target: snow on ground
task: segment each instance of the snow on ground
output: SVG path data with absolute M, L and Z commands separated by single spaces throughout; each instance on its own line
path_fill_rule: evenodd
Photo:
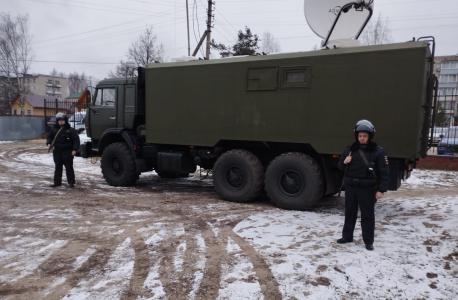
M 86 131 L 85 129 L 84 132 L 80 134 L 79 135 L 81 145 L 83 143 L 87 143 L 85 142 L 91 141 L 91 138 L 87 136 Z
M 217 300 L 235 300 L 256 299 L 263 300 L 264 298 L 257 278 L 254 270 L 253 265 L 246 255 L 243 253 L 241 248 L 230 238 L 228 238 L 227 247 L 227 251 L 229 255 L 231 263 L 224 264 L 222 268 L 222 275 L 219 294 Z
M 342 245 L 335 243 L 341 232 L 343 223 L 343 212 L 309 212 L 281 211 L 256 214 L 238 224 L 233 230 L 251 243 L 267 260 L 278 283 L 284 299 L 336 299 L 351 295 L 350 299 L 457 299 L 458 291 L 458 266 L 450 264 L 451 257 L 458 255 L 457 233 L 458 225 L 458 195 L 442 197 L 421 196 L 399 197 L 393 191 L 376 203 L 376 234 L 373 252 L 365 250 L 359 222 L 355 230 L 355 242 Z M 405 188 L 410 189 L 409 185 L 457 186 L 458 174 L 452 172 L 434 171 L 419 171 L 408 183 Z
M 458 187 L 458 172 L 449 172 L 437 170 L 414 170 L 411 175 L 410 178 L 403 182 L 402 188 L 409 188 L 414 189 L 420 187 Z
M 458 172 L 415 170 L 398 192 L 390 192 L 376 204 L 376 233 L 374 251 L 365 251 L 359 221 L 356 226 L 354 243 L 341 245 L 334 242 L 340 236 L 343 223 L 343 211 L 335 206 L 303 212 L 274 209 L 267 212 L 254 214 L 237 224 L 233 231 L 247 241 L 266 262 L 279 286 L 283 299 L 457 299 L 458 291 Z M 103 268 L 92 270 L 88 277 L 82 279 L 63 299 L 119 299 L 128 286 L 133 272 L 135 253 L 128 237 L 118 245 Z M 44 240 L 22 236 L 30 229 L 19 232 L 12 226 L 0 231 L 0 238 L 8 242 L 6 247 L 0 250 L 0 263 L 10 270 L 0 278 L 4 282 L 12 282 L 34 273 L 38 265 L 45 261 L 54 253 L 66 245 L 66 240 Z M 264 299 L 252 262 L 233 239 L 228 238 L 226 248 L 229 258 L 222 266 L 220 287 L 218 299 Z M 159 270 L 165 255 L 158 249 L 171 233 L 176 239 L 188 234 L 182 224 L 174 224 L 173 230 L 158 221 L 138 230 L 145 240 L 151 260 L 151 268 L 143 286 L 154 295 L 147 300 L 167 298 L 160 279 Z M 34 174 L 48 176 L 53 167 L 52 154 L 36 154 L 18 151 L 15 160 L 31 162 L 30 166 L 5 160 L 2 164 L 24 169 Z M 9 210 L 10 217 L 30 216 L 31 225 L 51 217 L 64 225 L 82 217 L 69 207 L 44 212 L 36 211 Z M 197 258 L 195 264 L 194 281 L 188 299 L 194 299 L 205 271 L 206 247 L 203 237 L 195 234 Z M 100 173 L 99 164 L 92 165 L 89 160 L 75 158 L 75 171 L 93 176 L 100 185 L 100 193 L 106 195 L 105 185 Z M 112 218 L 145 222 L 151 213 L 132 210 L 128 212 L 111 211 Z M 189 241 L 180 241 L 174 249 L 174 266 L 178 274 L 185 267 L 183 257 Z M 103 235 L 115 236 L 121 231 L 108 220 L 103 225 L 91 228 Z M 205 210 L 217 210 L 232 204 L 222 202 L 217 204 L 195 205 L 190 207 L 196 215 Z M 96 246 L 91 246 L 75 259 L 74 266 L 75 271 L 96 252 Z M 10 190 L 18 181 L 0 176 L 0 191 Z M 217 238 L 220 234 L 219 223 L 237 216 L 228 215 L 223 219 L 207 223 Z M 43 295 L 50 293 L 53 288 L 65 282 L 66 278 L 57 277 Z M 456 189 L 456 193 L 449 193 L 443 196 L 440 192 L 447 189 Z M 119 188 L 130 190 L 136 194 L 135 188 Z M 90 229 L 81 227 L 81 233 Z M 43 164 L 51 167 L 43 170 Z M 179 279 L 172 276 L 171 281 Z M 99 211 L 105 215 L 109 212 Z
M 151 300 L 162 299 L 165 297 L 165 293 L 162 284 L 160 280 L 159 269 L 161 263 L 163 258 L 157 250 L 157 246 L 166 238 L 167 232 L 163 227 L 164 223 L 156 223 L 146 228 L 142 228 L 138 230 L 142 235 L 145 240 L 145 242 L 148 247 L 148 251 L 151 258 L 151 264 L 152 266 L 149 272 L 147 277 L 144 282 L 143 287 L 150 291 L 155 296 L 148 298 L 143 298 L 139 300 Z
M 118 299 L 121 297 L 122 293 L 128 286 L 133 271 L 135 254 L 134 250 L 131 246 L 130 238 L 127 238 L 113 253 L 103 270 L 92 270 L 89 279 L 84 279 L 79 282 L 77 286 L 70 291 L 63 299 L 68 300 L 101 299 Z
M 0 145 L 1 144 L 13 143 L 13 141 L 0 141 Z

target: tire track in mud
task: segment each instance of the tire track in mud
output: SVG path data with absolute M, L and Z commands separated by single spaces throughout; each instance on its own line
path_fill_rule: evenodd
M 225 229 L 222 233 L 225 237 L 229 237 L 236 242 L 246 256 L 248 256 L 253 266 L 265 300 L 278 300 L 283 299 L 277 282 L 274 277 L 272 272 L 269 266 L 259 253 L 246 241 L 241 237 L 235 233 L 232 229 Z
M 201 233 L 205 242 L 206 247 L 207 251 L 203 277 L 199 288 L 196 293 L 196 299 L 216 299 L 219 293 L 221 278 L 221 268 L 224 258 L 227 254 L 226 249 L 210 227 L 207 225 Z
M 141 178 L 135 187 L 116 188 L 105 185 L 101 173 L 99 179 L 92 173 L 79 172 L 76 167 L 77 183 L 75 190 L 63 187 L 55 189 L 43 188 L 42 180 L 52 179 L 54 165 L 22 160 L 21 155 L 46 153 L 45 149 L 36 148 L 36 143 L 14 149 L 0 148 L 0 165 L 5 165 L 7 176 L 17 178 L 19 182 L 11 184 L 17 192 L 1 205 L 6 208 L 24 212 L 26 216 L 10 217 L 2 221 L 15 224 L 16 229 L 9 234 L 17 234 L 32 226 L 37 230 L 23 235 L 50 241 L 66 240 L 67 244 L 60 249 L 56 250 L 29 275 L 19 280 L 16 284 L 0 289 L 0 295 L 34 299 L 61 299 L 90 279 L 93 274 L 103 274 L 111 257 L 123 240 L 130 239 L 130 247 L 134 251 L 132 275 L 128 279 L 128 285 L 121 293 L 119 299 L 133 299 L 154 297 L 148 277 L 157 265 L 157 277 L 162 286 L 164 299 L 217 299 L 221 286 L 222 266 L 230 260 L 226 246 L 229 237 L 239 245 L 243 253 L 252 263 L 265 299 L 279 299 L 278 287 L 267 264 L 248 243 L 231 230 L 240 221 L 252 214 L 273 208 L 269 205 L 231 203 L 217 199 L 212 185 L 205 181 L 183 179 L 167 180 L 154 175 Z M 157 234 L 164 230 L 164 235 L 153 246 L 140 230 L 161 222 L 160 226 L 148 234 Z M 92 251 L 81 265 L 75 269 L 75 261 L 90 249 Z M 134 212 L 145 212 L 143 217 L 125 217 Z M 61 211 L 74 210 L 69 216 L 63 217 Z M 59 215 L 62 219 L 56 220 L 51 213 Z M 87 286 L 90 293 L 95 283 L 91 281 L 93 285 Z M 26 182 L 32 183 L 24 188 Z M 181 244 L 182 250 L 177 250 Z M 10 148 L 18 145 L 11 144 Z

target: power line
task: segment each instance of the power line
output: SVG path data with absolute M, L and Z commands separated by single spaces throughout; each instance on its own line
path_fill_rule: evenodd
M 48 63 L 60 63 L 83 64 L 107 64 L 116 65 L 120 63 L 118 62 L 114 63 L 104 62 L 84 62 L 66 61 L 46 61 L 28 60 L 18 59 L 18 61 L 25 62 L 29 62 Z M 6 60 L 0 59 L 1 61 L 5 61 Z
M 148 15 L 148 16 L 143 18 L 125 22 L 109 26 L 96 29 L 83 32 L 75 34 L 64 36 L 59 37 L 46 40 L 38 41 L 33 44 L 46 42 L 59 39 L 71 37 L 75 36 L 89 33 L 107 29 L 111 29 L 114 27 L 116 27 L 124 25 L 138 22 L 146 20 L 152 17 L 159 16 L 162 14 L 167 15 L 172 13 L 169 13 L 165 14 L 165 12 L 172 12 L 175 10 L 173 9 L 169 10 L 162 13 L 157 13 L 152 15 Z
M 41 0 L 29 0 L 29 1 L 42 3 L 58 5 L 63 6 L 79 8 L 94 10 L 100 11 L 113 12 L 125 14 L 138 15 L 148 15 L 144 13 L 135 13 L 131 12 L 119 11 L 105 9 L 93 8 L 81 6 L 67 4 L 61 3 L 52 2 Z
M 69 45 L 86 41 L 99 40 L 110 38 L 127 34 L 130 34 L 135 32 L 139 32 L 144 30 L 144 29 L 143 25 L 142 27 L 138 27 L 133 29 L 127 29 L 122 31 L 114 32 L 116 33 L 102 34 L 100 35 L 87 37 L 76 40 L 61 42 L 56 43 L 47 45 L 44 45 L 36 47 L 38 49 L 43 49 L 52 48 L 58 46 L 65 46 Z M 169 21 L 165 21 L 161 23 L 157 23 L 159 24 L 168 23 L 161 26 L 154 26 L 154 29 L 166 27 L 170 25 L 172 25 L 170 19 Z M 180 22 L 178 23 L 183 23 L 186 21 L 184 20 Z M 155 32 L 155 34 L 158 34 L 162 32 L 160 32 Z
M 198 9 L 196 0 L 194 0 L 195 12 L 196 20 L 197 22 L 198 32 L 200 35 L 200 27 L 199 20 L 197 16 L 197 9 Z M 202 57 L 206 57 L 205 56 L 203 52 L 203 49 L 201 48 L 199 49 L 202 55 Z M 198 45 L 198 41 L 196 37 L 196 41 Z

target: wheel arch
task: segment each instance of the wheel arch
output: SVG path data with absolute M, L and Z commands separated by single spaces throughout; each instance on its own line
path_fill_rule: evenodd
M 122 128 L 111 128 L 106 130 L 105 130 L 102 135 L 99 142 L 98 153 L 100 156 L 102 155 L 104 150 L 111 144 L 119 142 L 123 142 L 126 143 L 132 154 L 135 159 L 136 155 L 134 147 L 136 144 L 131 137 L 129 133 Z

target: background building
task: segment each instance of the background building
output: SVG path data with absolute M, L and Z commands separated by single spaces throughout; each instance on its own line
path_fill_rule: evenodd
M 59 112 L 65 113 L 67 114 L 69 110 L 69 105 L 65 102 L 57 100 L 57 103 L 54 96 L 44 96 L 28 94 L 23 95 L 18 95 L 14 99 L 11 106 L 11 115 L 21 115 L 21 108 L 20 101 L 22 100 L 24 104 L 24 116 L 50 116 L 54 115 Z M 45 109 L 45 101 L 47 102 L 47 106 Z
M 439 56 L 435 57 L 434 67 L 436 76 L 439 78 L 438 95 L 438 103 L 449 122 L 449 126 L 441 126 L 444 127 L 458 125 L 458 53 L 457 55 L 447 56 Z
M 49 96 L 54 98 L 63 99 L 67 98 L 67 88 L 68 84 L 67 82 L 67 78 L 49 75 L 37 74 L 29 75 L 28 73 L 25 80 L 30 92 L 35 95 Z

